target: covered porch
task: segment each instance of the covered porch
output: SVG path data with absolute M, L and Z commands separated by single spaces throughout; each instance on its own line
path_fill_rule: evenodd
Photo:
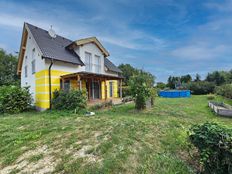
M 89 103 L 95 103 L 98 101 L 104 100 L 105 101 L 111 99 L 117 99 L 122 98 L 122 77 L 115 76 L 106 74 L 97 74 L 89 72 L 76 72 L 78 73 L 74 73 L 61 76 L 61 88 L 65 90 L 68 90 L 72 88 L 83 90 L 84 89 L 86 90 Z

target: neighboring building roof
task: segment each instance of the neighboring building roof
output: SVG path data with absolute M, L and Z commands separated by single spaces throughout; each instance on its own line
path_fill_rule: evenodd
M 88 37 L 90 38 L 86 38 L 74 41 L 73 43 L 68 46 L 69 48 L 71 45 L 75 45 L 78 46 L 83 45 L 88 43 L 92 43 L 96 44 L 97 47 L 101 50 L 105 57 L 108 57 L 110 54 L 109 53 L 103 46 L 96 37 Z
M 117 72 L 118 73 L 122 73 L 122 71 L 116 66 L 107 58 L 104 58 L 104 63 L 106 67 L 109 71 Z
M 57 60 L 71 63 L 80 65 L 84 65 L 79 56 L 73 50 L 69 50 L 65 47 L 71 44 L 73 42 L 70 40 L 65 38 L 58 35 L 57 34 L 55 38 L 53 38 L 47 33 L 49 32 L 40 28 L 27 23 L 26 23 L 33 36 L 43 55 L 42 56 L 43 58 L 47 58 Z

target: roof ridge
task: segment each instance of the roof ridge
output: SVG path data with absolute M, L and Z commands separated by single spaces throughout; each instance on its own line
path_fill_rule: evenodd
M 25 24 L 30 25 L 31 25 L 31 26 L 44 31 L 47 32 L 49 31 L 44 29 L 40 27 L 39 27 L 27 22 L 24 22 Z M 58 34 L 55 35 L 61 38 L 65 39 L 71 42 L 75 42 L 74 41 L 65 37 Z

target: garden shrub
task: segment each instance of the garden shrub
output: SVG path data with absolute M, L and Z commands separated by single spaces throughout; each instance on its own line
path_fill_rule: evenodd
M 191 82 L 188 86 L 189 89 L 191 90 L 192 94 L 198 95 L 209 94 L 214 92 L 215 87 L 215 83 L 211 82 L 203 81 L 198 81 L 196 82 Z
M 232 173 L 232 134 L 231 130 L 222 127 L 215 123 L 205 123 L 201 125 L 195 125 L 191 127 L 189 135 L 189 139 L 192 144 L 197 148 L 200 155 L 200 164 L 201 162 L 203 168 L 202 173 L 217 174 L 227 174 Z
M 217 95 L 220 95 L 227 98 L 232 99 L 232 85 L 230 84 L 226 84 L 221 86 L 216 87 L 215 92 Z
M 122 89 L 122 97 L 126 97 L 131 95 L 130 92 L 130 90 L 128 86 L 123 86 Z
M 157 89 L 153 87 L 152 89 L 151 87 L 151 106 L 155 105 L 154 104 L 155 97 L 158 95 L 157 90 Z
M 32 98 L 28 88 L 21 88 L 17 86 L 1 86 L 0 89 L 0 113 L 12 113 L 10 114 L 18 113 L 22 112 L 31 108 L 32 102 Z
M 68 91 L 60 90 L 56 90 L 53 94 L 52 104 L 52 108 L 59 110 L 75 110 L 78 112 L 85 109 L 87 104 L 86 90 L 78 90 L 72 89 Z
M 146 107 L 146 103 L 147 99 L 151 97 L 151 88 L 153 88 L 146 83 L 147 81 L 143 74 L 141 72 L 141 74 L 131 77 L 130 82 L 130 90 L 131 94 L 134 98 L 135 102 L 135 108 L 139 110 L 145 109 Z
M 215 98 L 215 96 L 211 94 L 209 95 L 207 95 L 207 99 L 210 100 L 214 100 Z

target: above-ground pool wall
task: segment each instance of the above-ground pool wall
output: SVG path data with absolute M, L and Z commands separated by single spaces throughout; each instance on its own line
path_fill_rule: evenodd
M 173 90 L 171 91 L 160 91 L 159 94 L 160 97 L 169 98 L 179 98 L 190 97 L 191 95 L 190 90 Z

